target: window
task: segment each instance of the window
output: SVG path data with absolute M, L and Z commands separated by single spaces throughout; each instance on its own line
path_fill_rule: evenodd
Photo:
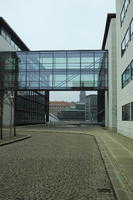
M 129 33 L 129 27 L 128 29 L 125 36 L 125 48 L 127 48 L 130 40 L 130 33 L 129 35 L 130 31 Z
M 130 65 L 131 67 L 131 78 L 133 81 L 133 59 Z
M 131 40 L 133 37 L 133 17 L 130 25 L 131 36 Z
M 124 17 L 125 18 L 128 7 L 130 3 L 130 0 L 125 0 L 124 3 L 123 8 L 122 6 L 122 10 L 120 15 L 120 19 L 121 27 L 124 21 Z
M 133 102 L 131 102 L 131 119 L 133 122 Z
M 125 121 L 130 121 L 130 103 L 127 104 L 123 106 L 122 107 L 122 120 Z
M 125 35 L 123 41 L 122 39 L 121 48 L 121 58 L 125 52 L 127 47 L 128 47 L 130 41 L 132 40 L 133 36 L 133 19 L 132 19 L 130 24 Z
M 124 88 L 132 79 L 133 81 L 133 61 L 131 61 L 131 62 L 124 72 L 123 71 L 122 78 L 122 88 Z
M 126 13 L 130 2 L 130 0 L 125 0 L 124 9 Z
M 123 41 L 122 40 L 121 49 L 121 55 L 122 57 L 126 49 L 125 44 L 125 37 Z

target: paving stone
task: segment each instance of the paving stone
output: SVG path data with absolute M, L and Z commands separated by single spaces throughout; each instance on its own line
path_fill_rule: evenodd
M 105 167 L 98 148 L 96 143 L 94 137 L 87 135 L 77 134 L 57 133 L 51 132 L 53 133 L 38 133 L 37 130 L 32 134 L 32 138 L 18 143 L 11 144 L 7 146 L 0 148 L 0 200 L 90 200 L 116 200 L 110 181 L 106 172 Z

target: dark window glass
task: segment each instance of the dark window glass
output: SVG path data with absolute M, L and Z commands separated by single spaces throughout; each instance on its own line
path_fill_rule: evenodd
M 17 61 L 18 59 L 18 63 L 26 63 L 27 59 L 26 61 L 26 53 L 22 52 L 20 53 L 16 53 L 18 58 Z
M 131 78 L 131 70 L 130 65 L 129 65 L 126 70 L 125 73 L 125 83 L 126 85 L 130 82 Z
M 133 102 L 131 102 L 131 119 L 133 122 Z
M 130 36 L 129 27 L 128 29 L 125 36 L 125 48 L 129 47 L 128 46 L 128 44 L 130 40 Z
M 124 20 L 124 7 L 123 7 L 120 18 L 121 22 L 121 26 Z
M 129 3 L 130 3 L 130 0 L 125 0 L 124 8 L 125 12 L 127 11 Z
M 130 27 L 131 29 L 131 39 L 133 36 L 133 19 L 132 19 Z
M 126 15 L 127 10 L 130 3 L 130 0 L 125 0 L 123 5 L 122 10 L 120 15 L 120 19 L 121 25 L 122 27 L 122 24 Z
M 122 57 L 124 53 L 126 48 L 125 45 L 125 37 L 123 41 L 122 40 L 121 49 L 121 55 Z
M 130 65 L 131 67 L 131 78 L 133 81 L 133 59 Z
M 130 104 L 130 103 L 123 106 L 122 107 L 122 120 L 125 121 L 129 121 L 130 119 Z

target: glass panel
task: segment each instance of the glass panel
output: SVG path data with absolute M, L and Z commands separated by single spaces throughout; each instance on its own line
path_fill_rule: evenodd
M 54 63 L 66 63 L 66 52 L 55 52 L 54 55 Z
M 93 87 L 94 85 L 94 75 L 92 74 L 81 74 L 81 80 L 82 84 L 86 87 Z
M 98 63 L 103 61 L 104 52 L 102 52 L 98 51 L 100 52 L 95 52 L 95 62 Z
M 52 69 L 53 68 L 53 64 L 43 63 L 41 64 L 40 65 L 40 70 L 48 69 Z
M 125 44 L 125 38 L 122 42 L 121 47 L 121 55 L 122 57 L 125 51 L 125 47 L 126 49 Z
M 133 122 L 133 102 L 131 102 L 131 119 Z
M 44 82 L 40 82 L 40 89 L 51 89 L 52 87 L 52 82 L 50 81 L 51 82 L 46 81 Z
M 123 23 L 124 17 L 124 9 L 123 7 L 121 14 L 121 25 Z
M 55 69 L 66 69 L 66 63 L 62 64 L 64 63 L 60 64 L 56 64 L 56 62 L 53 67 Z
M 31 72 L 27 72 L 27 82 L 32 81 L 39 81 L 39 72 L 29 71 Z
M 81 65 L 81 69 L 83 69 L 94 68 L 95 66 L 94 62 L 92 63 L 87 63 L 89 64 L 85 63 L 82 63 Z
M 81 63 L 90 63 L 94 62 L 94 52 L 81 52 Z
M 80 71 L 78 70 L 72 70 L 74 71 L 70 70 L 72 71 L 67 71 L 67 87 L 80 87 Z
M 129 65 L 125 72 L 125 84 L 127 85 L 131 79 L 131 70 L 130 65 Z
M 62 75 L 63 74 L 54 74 L 53 79 L 53 86 L 56 87 L 66 87 L 66 74 Z
M 50 82 L 51 81 L 52 83 L 52 70 L 43 70 L 45 71 L 41 71 L 40 76 L 40 81 L 44 82 L 45 81 Z
M 126 13 L 129 3 L 130 3 L 129 0 L 125 0 L 125 6 L 124 4 L 125 11 Z
M 39 88 L 39 82 L 27 81 L 26 87 L 28 88 L 26 89 L 33 89 L 36 88 L 34 89 Z
M 19 72 L 19 77 L 18 81 L 21 82 L 25 82 L 26 80 L 26 72 Z
M 70 63 L 72 64 L 67 64 L 67 69 L 80 69 L 80 64 L 76 63 L 78 64 Z
M 19 70 L 26 70 L 26 63 L 20 63 L 18 64 Z
M 78 52 L 68 52 L 67 55 L 67 62 L 70 63 L 80 63 L 80 53 Z
M 130 65 L 131 67 L 131 78 L 133 81 L 133 60 Z
M 53 63 L 53 53 L 51 52 L 47 53 L 49 52 L 44 53 L 46 52 L 40 52 L 40 63 Z
M 39 63 L 37 64 L 34 63 L 30 64 L 28 62 L 27 66 L 27 70 L 35 70 L 39 71 Z
M 39 53 L 37 52 L 38 53 L 30 52 L 32 53 L 27 53 L 27 63 L 39 63 Z
M 122 120 L 125 121 L 129 121 L 130 119 L 130 104 L 130 103 L 123 106 L 122 107 Z
M 133 20 L 132 18 L 131 27 L 131 39 L 133 36 Z
M 125 36 L 125 47 L 127 47 L 130 39 L 129 28 Z
M 22 53 L 16 53 L 18 58 L 18 63 L 26 63 L 26 53 L 20 52 Z

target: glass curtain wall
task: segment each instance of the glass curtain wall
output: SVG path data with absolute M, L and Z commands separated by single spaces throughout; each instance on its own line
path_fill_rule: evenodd
M 8 78 L 14 74 L 14 77 L 12 81 L 16 90 L 22 89 L 25 90 L 81 90 L 81 88 L 96 90 L 100 87 L 102 89 L 107 89 L 107 51 L 102 51 L 82 50 L 76 51 L 73 50 L 69 51 L 51 51 L 29 52 L 2 53 L 0 57 L 4 60 L 2 64 L 0 62 L 1 70 L 8 72 L 6 63 L 8 59 L 8 54 L 12 59 L 15 58 L 15 62 L 13 62 L 12 68 L 9 72 Z M 3 83 L 8 85 L 9 81 L 5 79 Z

